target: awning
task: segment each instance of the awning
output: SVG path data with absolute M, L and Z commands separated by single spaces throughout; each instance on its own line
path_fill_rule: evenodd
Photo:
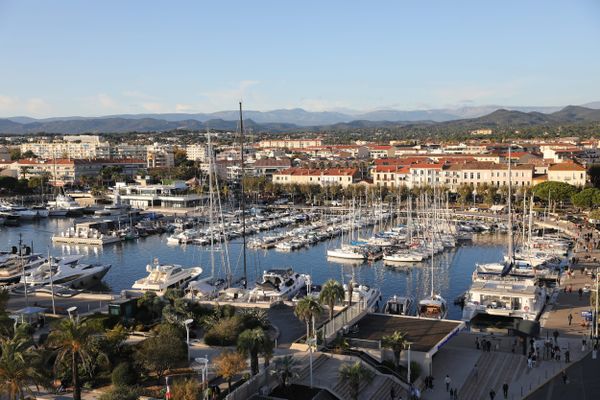
M 41 313 L 46 311 L 46 309 L 44 308 L 30 306 L 19 310 L 15 312 L 15 314 L 24 315 L 31 315 Z

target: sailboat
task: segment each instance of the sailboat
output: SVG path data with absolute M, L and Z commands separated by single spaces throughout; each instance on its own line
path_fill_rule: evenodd
M 367 257 L 367 253 L 364 248 L 348 243 L 344 244 L 344 230 L 342 226 L 341 235 L 341 245 L 339 248 L 331 249 L 327 249 L 327 256 L 334 258 L 351 260 L 364 261 Z M 350 215 L 349 218 L 348 224 L 348 229 L 349 243 L 350 241 L 350 236 L 354 229 L 355 225 L 354 217 L 355 217 L 354 211 L 351 215 L 352 219 L 350 222 Z
M 418 310 L 418 315 L 421 317 L 441 319 L 445 319 L 447 317 L 448 309 L 446 300 L 440 295 L 435 293 L 434 288 L 434 270 L 433 266 L 434 262 L 434 236 L 432 231 L 431 240 L 431 292 L 429 296 L 419 301 Z

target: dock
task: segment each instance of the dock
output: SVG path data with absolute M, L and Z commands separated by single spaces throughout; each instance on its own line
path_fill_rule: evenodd
M 98 238 L 78 237 L 73 237 L 53 235 L 52 238 L 52 243 L 78 244 L 98 246 L 102 246 L 115 243 L 122 241 L 122 238 L 118 236 L 106 236 L 102 235 Z

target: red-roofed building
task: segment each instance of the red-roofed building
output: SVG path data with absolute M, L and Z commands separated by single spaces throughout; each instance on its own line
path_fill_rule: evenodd
M 322 186 L 337 184 L 345 187 L 358 181 L 360 177 L 357 168 L 338 168 L 320 169 L 298 168 L 291 168 L 279 171 L 273 174 L 273 182 L 280 184 L 314 184 Z
M 406 181 L 410 173 L 410 167 L 401 165 L 378 165 L 372 170 L 373 180 L 373 184 L 380 186 L 393 188 L 395 187 L 406 186 L 407 182 Z
M 579 164 L 572 162 L 565 162 L 549 165 L 547 174 L 549 181 L 555 181 L 568 183 L 577 186 L 584 186 L 587 181 L 587 172 L 586 168 Z

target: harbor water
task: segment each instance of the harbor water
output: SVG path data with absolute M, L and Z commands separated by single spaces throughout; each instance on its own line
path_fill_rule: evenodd
M 204 269 L 203 276 L 211 275 L 213 258 L 216 277 L 223 276 L 221 265 L 227 254 L 221 249 L 216 249 L 211 255 L 210 246 L 186 245 L 167 245 L 167 234 L 155 235 L 101 247 L 96 246 L 52 244 L 51 237 L 73 225 L 73 219 L 56 219 L 50 218 L 24 223 L 17 227 L 0 227 L 0 250 L 7 250 L 18 244 L 20 233 L 24 244 L 33 245 L 34 252 L 56 256 L 79 254 L 87 256 L 82 262 L 91 263 L 109 263 L 113 266 L 104 279 L 110 290 L 117 293 L 124 289 L 130 289 L 135 280 L 147 275 L 146 266 L 156 258 L 162 263 L 180 264 L 185 267 L 200 266 Z M 261 277 L 263 270 L 291 267 L 297 272 L 310 274 L 314 284 L 321 284 L 331 278 L 347 283 L 354 276 L 359 283 L 377 287 L 381 290 L 384 303 L 393 294 L 413 296 L 417 300 L 430 293 L 432 275 L 430 261 L 414 264 L 384 265 L 383 261 L 355 264 L 326 258 L 327 248 L 337 247 L 341 239 L 337 238 L 295 251 L 283 252 L 274 249 L 268 250 L 247 249 L 248 282 L 250 286 Z M 473 242 L 466 242 L 435 256 L 433 270 L 435 291 L 443 296 L 449 304 L 449 319 L 461 319 L 461 306 L 453 305 L 454 299 L 470 287 L 472 274 L 476 263 L 501 261 L 505 245 L 505 235 L 480 234 L 474 236 Z M 243 273 L 241 238 L 229 243 L 229 261 L 234 277 L 241 277 Z

